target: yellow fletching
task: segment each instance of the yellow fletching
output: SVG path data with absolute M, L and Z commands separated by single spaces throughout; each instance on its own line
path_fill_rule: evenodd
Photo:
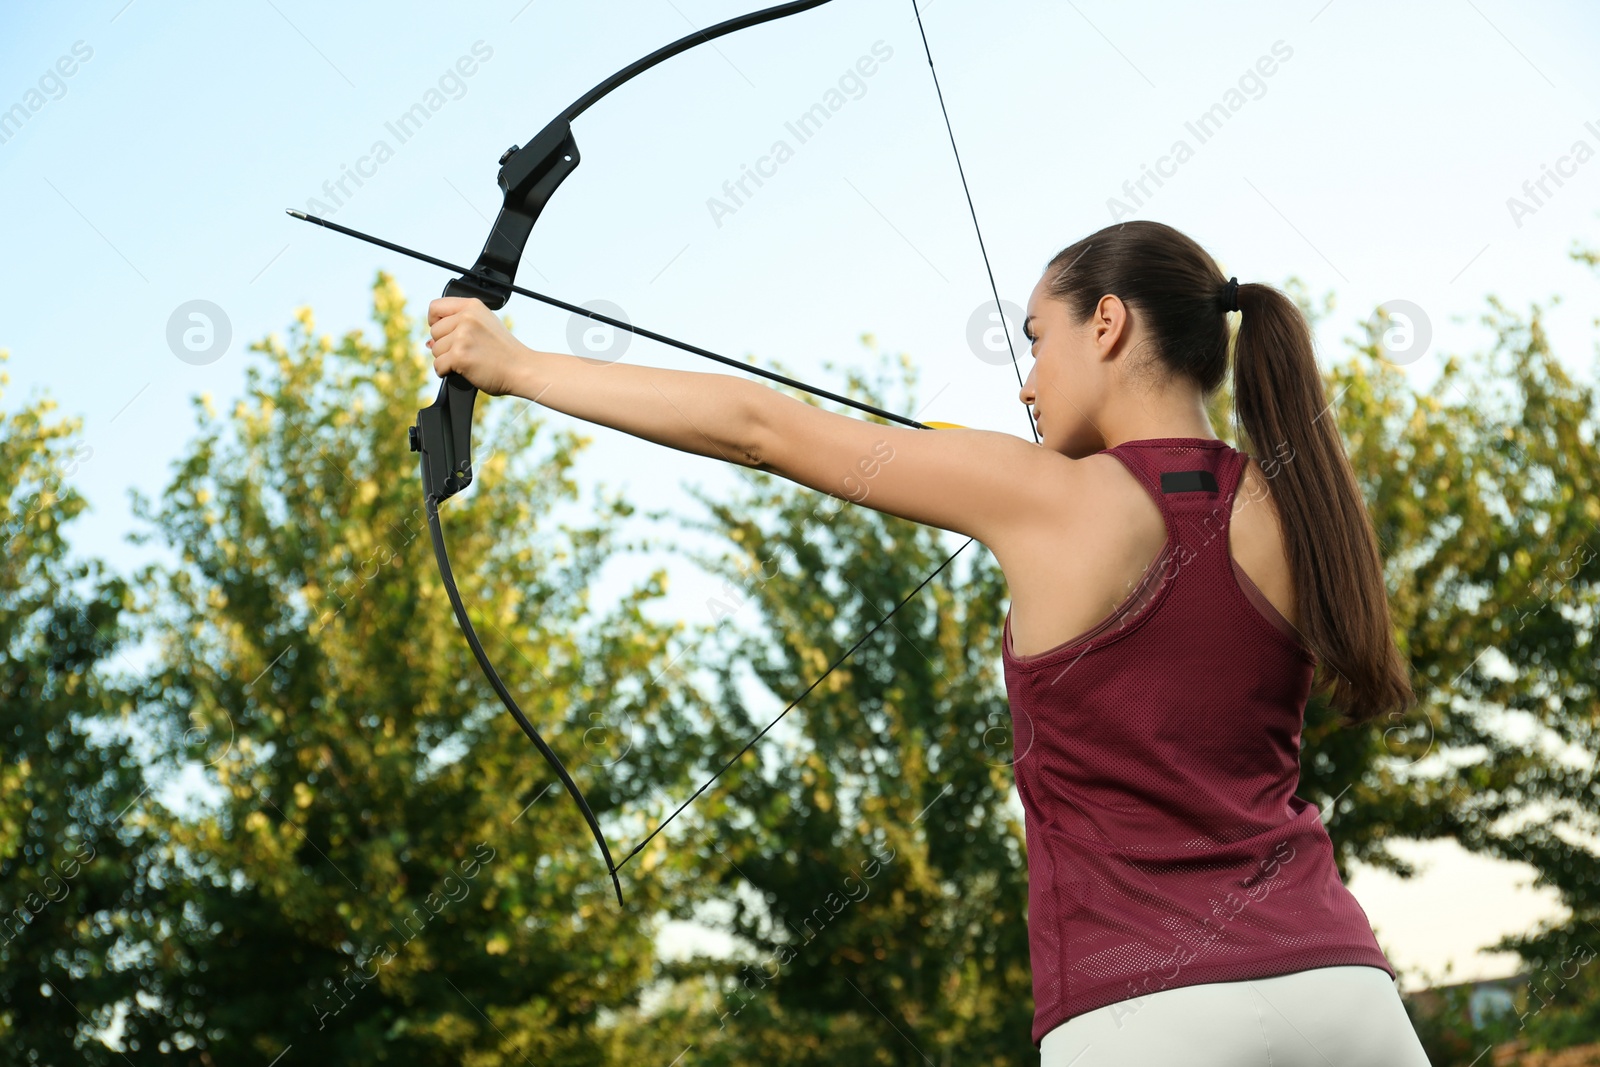
M 945 422 L 936 422 L 930 421 L 923 424 L 929 428 L 936 429 L 953 429 L 968 428 L 963 425 Z

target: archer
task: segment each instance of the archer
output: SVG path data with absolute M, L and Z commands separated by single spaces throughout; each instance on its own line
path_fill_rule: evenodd
M 1024 328 L 1035 361 L 1020 391 L 1039 440 L 965 427 L 937 432 L 873 423 L 813 407 L 742 377 L 593 361 L 523 346 L 478 298 L 435 299 L 428 314 L 435 371 L 682 451 L 761 470 L 898 517 L 967 535 L 993 551 L 1012 593 L 1002 654 L 1018 752 L 1014 772 L 1026 816 L 1036 1040 L 1046 1065 L 1071 1063 L 1092 1045 L 1102 1064 L 1221 1063 L 1310 1063 L 1423 1065 L 1427 1062 L 1363 910 L 1341 882 L 1319 808 L 1298 797 L 1300 731 L 1309 694 L 1331 689 L 1330 705 L 1354 725 L 1415 702 L 1391 627 L 1376 537 L 1325 397 L 1305 316 L 1280 290 L 1225 278 L 1210 254 L 1173 227 L 1143 221 L 1117 224 L 1070 245 L 1052 258 L 1029 297 Z M 1232 370 L 1236 415 L 1249 449 L 1234 449 L 1214 434 L 1205 406 L 1229 373 L 1230 313 L 1240 314 Z

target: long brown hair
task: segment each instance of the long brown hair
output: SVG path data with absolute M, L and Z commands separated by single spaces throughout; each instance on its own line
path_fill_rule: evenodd
M 1308 323 L 1296 303 L 1273 286 L 1251 283 L 1236 286 L 1240 321 L 1234 348 L 1235 431 L 1244 449 L 1271 475 L 1271 495 L 1281 520 L 1300 616 L 1299 633 L 1320 660 L 1316 693 L 1332 687 L 1329 705 L 1353 725 L 1415 703 L 1406 663 L 1395 643 L 1376 535 L 1325 395 Z M 1063 301 L 1079 322 L 1086 320 L 1104 295 L 1116 295 L 1154 337 L 1156 363 L 1169 377 L 1192 380 L 1208 400 L 1223 385 L 1228 363 L 1227 280 L 1211 256 L 1192 239 L 1170 226 L 1148 220 L 1112 225 L 1065 248 L 1051 260 L 1046 272 L 1048 295 Z

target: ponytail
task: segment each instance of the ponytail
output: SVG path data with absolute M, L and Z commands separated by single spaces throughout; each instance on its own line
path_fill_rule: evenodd
M 1319 692 L 1332 686 L 1329 705 L 1351 723 L 1362 722 L 1415 703 L 1405 661 L 1395 644 L 1377 538 L 1325 394 L 1308 324 L 1298 306 L 1279 290 L 1264 284 L 1239 285 L 1240 321 L 1234 344 L 1233 386 L 1237 434 L 1268 477 L 1284 534 L 1297 602 L 1300 634 L 1319 659 Z
M 1105 294 L 1115 295 L 1133 310 L 1156 339 L 1158 358 L 1168 372 L 1196 383 L 1205 398 L 1215 394 L 1226 378 L 1229 342 L 1226 312 L 1237 308 L 1241 318 L 1234 345 L 1235 436 L 1267 475 L 1283 532 L 1295 590 L 1302 638 L 1319 660 L 1314 692 L 1331 691 L 1329 705 L 1353 725 L 1414 704 L 1406 663 L 1395 644 L 1377 538 L 1325 395 L 1308 324 L 1297 305 L 1275 287 L 1226 280 L 1213 259 L 1191 238 L 1160 222 L 1134 221 L 1110 226 L 1060 251 L 1047 267 L 1047 291 L 1082 321 Z

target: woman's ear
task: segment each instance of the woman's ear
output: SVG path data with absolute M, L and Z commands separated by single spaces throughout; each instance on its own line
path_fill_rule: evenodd
M 1102 358 L 1107 358 L 1114 352 L 1120 339 L 1124 336 L 1128 322 L 1128 309 L 1118 296 L 1108 294 L 1102 297 L 1097 304 L 1090 322 L 1094 342 Z

